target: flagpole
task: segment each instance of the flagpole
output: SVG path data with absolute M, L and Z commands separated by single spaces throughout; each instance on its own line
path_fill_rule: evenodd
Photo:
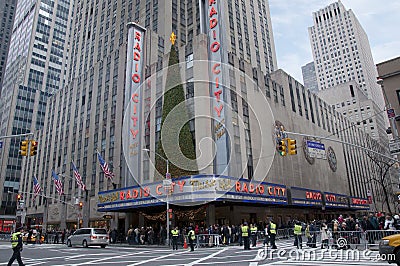
M 76 203 L 74 204 L 70 204 L 73 205 L 75 208 L 76 206 L 77 213 L 76 211 L 77 219 L 77 229 L 81 228 L 80 227 L 80 214 L 84 211 L 82 209 L 82 212 L 79 209 L 79 202 L 81 202 L 81 193 L 82 187 L 79 185 L 77 180 L 76 179 L 76 178 L 64 175 L 64 174 L 59 173 L 56 175 L 62 176 L 60 177 L 68 178 L 74 180 L 77 184 L 77 188 L 78 190 L 76 199 L 78 200 L 74 202 Z M 73 165 L 76 167 L 76 166 L 72 160 Z M 83 216 L 82 214 L 82 218 L 83 220 Z

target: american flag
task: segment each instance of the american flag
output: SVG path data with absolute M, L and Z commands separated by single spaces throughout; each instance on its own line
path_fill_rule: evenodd
M 98 158 L 101 168 L 103 171 L 105 175 L 105 177 L 112 180 L 114 176 L 114 175 L 109 169 L 108 165 L 102 157 L 100 153 L 98 152 L 97 152 L 98 154 Z
M 33 180 L 34 186 L 33 188 L 34 192 L 33 201 L 34 203 L 37 196 L 38 195 L 39 195 L 42 190 L 40 185 L 36 177 L 34 175 Z
M 52 171 L 52 175 L 56 188 L 57 191 L 59 195 L 60 195 L 64 194 L 63 187 L 62 183 L 58 176 L 54 171 L 53 169 Z
M 34 175 L 33 179 L 34 187 L 33 186 L 34 194 L 34 198 L 42 191 L 41 187 L 36 177 Z
M 85 191 L 86 189 L 86 187 L 82 180 L 82 178 L 79 172 L 74 163 L 75 162 L 71 162 L 75 178 L 76 178 L 77 183 L 82 190 Z

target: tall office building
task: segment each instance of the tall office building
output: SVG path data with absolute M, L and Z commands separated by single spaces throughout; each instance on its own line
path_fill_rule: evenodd
M 314 93 L 317 93 L 318 91 L 318 85 L 316 75 L 314 62 L 311 62 L 303 66 L 302 67 L 302 73 L 304 86 Z
M 0 96 L 1 94 L 1 89 L 3 81 L 4 73 L 6 65 L 8 52 L 12 30 L 14 19 L 17 0 L 6 0 L 0 2 L 0 60 Z
M 377 73 L 373 59 L 367 35 L 352 10 L 347 10 L 340 0 L 332 4 L 313 13 L 313 17 L 314 25 L 309 28 L 309 34 L 314 61 L 318 84 L 318 89 L 323 90 L 348 81 L 355 80 L 370 99 L 372 99 L 382 110 L 385 106 L 381 89 L 376 83 Z
M 0 135 L 5 136 L 35 132 L 43 127 L 47 101 L 50 96 L 63 86 L 67 62 L 69 25 L 72 15 L 72 2 L 65 0 L 28 0 L 17 2 L 16 14 L 11 39 L 1 97 L 0 110 Z M 0 183 L 3 187 L 0 194 L 2 200 L 0 213 L 5 214 L 15 213 L 15 206 L 16 194 L 20 187 L 20 179 L 23 174 L 22 166 L 26 158 L 19 156 L 20 141 L 29 137 L 5 139 L 0 156 Z

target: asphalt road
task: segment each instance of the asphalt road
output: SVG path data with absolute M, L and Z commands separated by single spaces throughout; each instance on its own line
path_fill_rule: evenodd
M 242 247 L 234 246 L 215 248 L 205 248 L 197 249 L 193 252 L 181 249 L 174 252 L 170 249 L 159 247 L 143 247 L 137 248 L 133 247 L 109 246 L 104 249 L 95 247 L 89 248 L 85 248 L 77 247 L 69 248 L 64 245 L 45 244 L 41 245 L 24 245 L 24 249 L 22 253 L 23 262 L 27 265 L 50 265 L 54 266 L 95 265 L 181 265 L 227 265 L 231 266 L 242 265 L 250 266 L 273 265 L 297 265 L 301 266 L 324 265 L 349 265 L 388 266 L 386 262 L 380 261 L 379 254 L 375 251 L 352 252 L 352 253 L 334 250 L 326 250 L 306 248 L 301 251 L 294 249 L 292 240 L 278 241 L 278 250 L 265 250 L 261 245 L 249 251 L 244 251 Z M 8 259 L 12 256 L 12 251 L 9 243 L 4 242 L 0 242 L 0 265 L 7 265 Z M 16 261 L 13 265 L 17 265 Z

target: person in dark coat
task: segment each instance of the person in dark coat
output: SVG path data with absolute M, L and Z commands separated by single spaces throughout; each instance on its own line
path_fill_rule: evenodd
M 67 229 L 64 229 L 61 235 L 61 240 L 62 244 L 66 244 L 63 242 L 65 242 L 66 230 Z

